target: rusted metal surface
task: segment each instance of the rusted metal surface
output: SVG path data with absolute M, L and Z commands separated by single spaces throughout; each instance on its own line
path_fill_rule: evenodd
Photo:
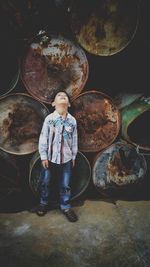
M 136 32 L 138 24 L 138 17 L 139 1 L 135 0 L 131 1 L 132 0 L 102 0 L 90 1 L 82 0 L 84 1 L 77 0 L 73 2 L 71 10 L 71 24 L 72 30 L 75 34 L 78 41 L 84 49 L 91 53 L 102 56 L 110 56 L 119 52 L 125 48 L 129 44 L 133 38 Z
M 121 112 L 122 122 L 121 133 L 123 138 L 141 149 L 146 151 L 150 151 L 150 129 L 149 125 L 150 115 L 150 97 L 147 97 L 143 96 L 138 99 L 129 105 L 124 107 Z
M 88 159 L 80 152 L 78 152 L 74 169 L 73 170 L 73 175 L 71 181 L 71 186 L 72 196 L 71 198 L 72 200 L 76 198 L 82 194 L 85 191 L 89 184 L 91 176 L 91 168 Z M 41 166 L 41 162 L 40 157 L 38 152 L 36 152 L 33 156 L 30 162 L 29 182 L 29 184 L 34 195 L 38 197 L 39 197 L 39 190 L 40 178 Z
M 78 127 L 79 147 L 80 151 L 87 152 L 96 152 L 102 150 L 108 146 L 114 141 L 118 134 L 120 127 L 120 115 L 118 110 L 116 106 L 114 105 L 112 100 L 106 95 L 100 92 L 94 91 L 89 91 L 79 95 L 73 102 L 72 105 L 73 109 L 73 113 L 77 121 Z
M 49 113 L 47 108 L 41 103 L 30 96 L 25 94 L 11 94 L 1 98 L 0 103 L 0 111 L 1 109 L 0 118 L 0 148 L 5 151 L 13 154 L 20 155 L 28 154 L 36 151 L 38 146 L 38 140 L 41 129 L 45 116 Z
M 134 146 L 125 142 L 116 142 L 108 148 L 98 154 L 95 160 L 93 167 L 92 176 L 93 182 L 98 191 L 105 193 L 109 192 L 110 189 L 119 189 L 124 186 L 131 185 L 135 185 L 139 183 L 144 177 L 146 173 L 147 169 L 147 165 L 145 159 L 142 155 L 138 154 Z
M 27 50 L 22 61 L 21 75 L 23 83 L 30 94 L 35 98 L 43 102 L 47 103 L 51 103 L 54 92 L 55 93 L 59 90 L 65 90 L 70 95 L 71 99 L 77 96 L 82 90 L 85 84 L 88 77 L 88 62 L 85 54 L 83 50 L 72 42 L 62 37 L 51 37 L 43 36 L 41 40 L 38 42 L 31 43 L 31 44 Z
M 19 192 L 21 191 L 21 187 L 19 179 L 19 171 L 15 160 L 13 156 L 5 152 L 0 150 L 0 200 L 4 201 L 4 200 L 6 201 L 9 196 L 14 193 Z

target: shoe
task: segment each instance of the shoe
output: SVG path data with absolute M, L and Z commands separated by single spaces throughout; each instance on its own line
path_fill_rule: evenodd
M 79 219 L 78 218 L 74 211 L 70 208 L 71 209 L 66 209 L 62 210 L 63 213 L 67 218 L 70 222 L 75 222 Z
M 40 204 L 37 208 L 36 212 L 38 216 L 44 216 L 47 212 L 47 205 Z

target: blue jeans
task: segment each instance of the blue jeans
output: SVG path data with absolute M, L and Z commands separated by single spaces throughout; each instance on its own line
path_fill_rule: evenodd
M 63 211 L 63 209 L 67 209 L 71 207 L 70 203 L 71 193 L 70 182 L 72 174 L 72 160 L 68 162 L 63 164 L 57 164 L 50 162 L 49 163 L 49 167 L 50 168 L 46 169 L 42 167 L 41 175 L 40 190 L 40 204 L 47 205 L 49 200 L 50 194 L 50 185 L 52 178 L 57 179 L 58 181 L 59 190 L 60 202 L 60 207 Z

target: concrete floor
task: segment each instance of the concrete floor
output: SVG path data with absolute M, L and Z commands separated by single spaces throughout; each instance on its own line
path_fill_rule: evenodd
M 95 200 L 89 199 L 74 203 L 74 209 L 79 217 L 79 221 L 75 223 L 71 223 L 67 221 L 63 214 L 57 209 L 50 210 L 44 217 L 39 217 L 35 214 L 28 211 L 10 212 L 12 213 L 1 212 L 0 217 L 0 265 L 3 267 L 76 267 L 150 267 L 150 200 L 129 201 L 119 200 L 113 203 L 107 199 L 99 199 Z

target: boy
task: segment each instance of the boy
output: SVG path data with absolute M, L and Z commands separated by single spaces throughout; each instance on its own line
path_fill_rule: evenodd
M 76 120 L 68 111 L 70 104 L 69 98 L 66 92 L 60 90 L 55 96 L 52 105 L 55 109 L 55 111 L 47 116 L 44 121 L 39 140 L 39 151 L 42 164 L 42 177 L 40 195 L 40 204 L 37 210 L 37 215 L 41 216 L 45 215 L 47 211 L 48 200 L 49 196 L 49 184 L 53 175 L 54 179 L 57 176 L 59 180 L 60 208 L 69 221 L 74 222 L 78 220 L 77 216 L 71 207 L 70 201 L 71 195 L 70 185 L 70 181 L 72 173 L 72 169 L 75 164 L 75 160 L 77 153 L 78 149 L 77 138 L 77 125 Z

